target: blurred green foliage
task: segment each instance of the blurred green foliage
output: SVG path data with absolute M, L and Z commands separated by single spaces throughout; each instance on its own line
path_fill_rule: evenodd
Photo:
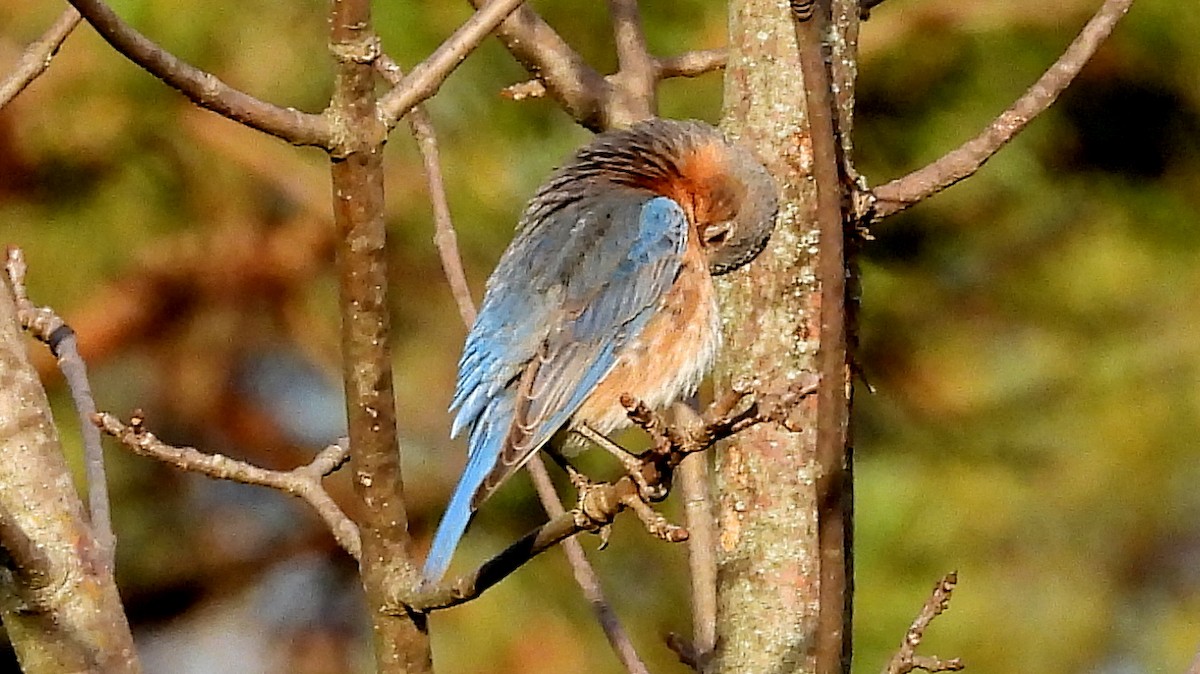
M 857 395 L 856 671 L 878 671 L 939 575 L 956 568 L 962 580 L 949 613 L 934 623 L 922 651 L 963 658 L 974 673 L 1183 672 L 1200 646 L 1200 191 L 1200 16 L 1170 0 L 1141 0 L 1061 101 L 966 183 L 876 227 L 862 258 L 861 367 L 877 392 Z M 0 114 L 0 233 L 28 253 L 31 294 L 68 315 L 104 310 L 101 288 L 139 272 L 139 261 L 172 255 L 179 241 L 209 240 L 215 255 L 240 230 L 266 231 L 299 212 L 318 220 L 328 191 L 320 152 L 291 149 L 201 111 L 115 54 L 84 26 L 72 37 L 47 74 Z M 1060 53 L 1098 2 L 961 3 L 956 0 L 892 0 L 877 8 L 863 30 L 856 140 L 859 168 L 878 183 L 929 162 L 972 135 L 1021 93 Z M 506 102 L 497 91 L 528 76 L 491 40 L 452 76 L 429 107 L 439 132 L 450 199 L 470 280 L 478 295 L 527 197 L 561 157 L 588 137 L 548 101 Z M 457 354 L 464 332 L 440 275 L 418 157 L 401 129 L 389 147 L 388 189 L 395 281 L 397 391 L 416 535 L 429 534 L 462 462 L 462 445 L 445 438 Z M 335 290 L 327 268 L 294 290 L 303 330 L 242 318 L 263 308 L 237 296 L 179 308 L 195 319 L 110 352 L 93 365 L 101 408 L 157 410 L 156 423 L 210 449 L 237 453 L 238 441 L 208 428 L 196 397 L 233 376 L 222 350 L 292 340 L 336 378 Z M 176 54 L 267 100 L 317 112 L 330 90 L 322 2 L 172 3 L 120 0 L 115 9 Z M 479 601 L 432 618 L 441 672 L 620 672 L 559 554 L 541 559 Z M 123 583 L 131 595 L 155 598 L 168 586 L 180 610 L 224 583 L 196 570 L 197 547 L 214 540 L 182 494 L 199 487 L 169 470 L 117 454 L 115 472 Z M 683 549 L 654 543 L 628 522 L 619 524 L 610 549 L 593 555 L 613 600 L 654 672 L 685 671 L 660 643 L 663 632 L 688 632 Z M 384 45 L 401 64 L 414 64 L 469 15 L 465 3 L 377 3 Z M 651 44 L 661 54 L 722 45 L 725 17 L 719 3 L 643 3 Z M 520 478 L 484 508 L 461 556 L 477 560 L 521 533 L 541 517 L 526 480 Z M 597 67 L 613 67 L 603 3 L 541 1 L 536 6 Z M 720 75 L 665 83 L 661 108 L 666 116 L 719 119 Z M 50 23 L 58 5 L 12 0 L 0 7 L 0 64 Z

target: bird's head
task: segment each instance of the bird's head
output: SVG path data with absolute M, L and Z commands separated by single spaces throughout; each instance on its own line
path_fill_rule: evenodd
M 761 163 L 744 147 L 730 142 L 715 128 L 703 122 L 651 119 L 629 127 L 600 134 L 547 182 L 531 205 L 525 219 L 532 221 L 547 217 L 560 206 L 600 186 L 620 186 L 671 198 L 683 209 L 708 263 L 711 275 L 726 274 L 750 262 L 763 250 L 773 230 L 778 206 L 776 184 Z
M 711 145 L 703 146 L 680 167 L 686 177 L 692 170 L 697 179 L 688 181 L 697 192 L 690 214 L 712 275 L 719 275 L 733 271 L 749 263 L 764 249 L 774 228 L 778 207 L 777 191 L 774 181 L 759 161 L 745 148 L 728 142 L 718 136 Z M 697 168 L 692 167 L 692 162 L 709 162 Z
M 629 151 L 628 160 L 635 166 L 638 186 L 675 200 L 687 215 L 713 275 L 728 273 L 750 262 L 763 250 L 774 228 L 778 205 L 776 184 L 762 164 L 745 147 L 730 142 L 715 128 L 703 122 L 654 119 L 634 125 L 629 129 L 613 133 L 611 147 Z

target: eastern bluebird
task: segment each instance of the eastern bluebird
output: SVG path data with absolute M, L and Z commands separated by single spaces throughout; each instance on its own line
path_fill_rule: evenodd
M 619 397 L 626 393 L 656 408 L 692 394 L 712 364 L 721 336 L 712 277 L 747 264 L 763 249 L 773 228 L 777 205 L 775 184 L 760 163 L 745 149 L 727 142 L 715 128 L 701 122 L 654 120 L 598 135 L 546 181 L 524 211 L 515 237 L 490 278 L 480 312 L 466 339 L 451 409 L 458 409 L 450 435 L 468 429 L 469 459 L 434 539 L 423 571 L 426 583 L 440 581 L 475 509 L 560 430 L 584 424 L 603 434 L 630 423 Z

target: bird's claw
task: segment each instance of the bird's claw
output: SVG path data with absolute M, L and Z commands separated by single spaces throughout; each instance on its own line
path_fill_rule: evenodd
M 609 534 L 605 531 L 611 523 L 613 515 L 617 509 L 614 502 L 609 498 L 609 491 L 575 470 L 570 476 L 571 481 L 577 492 L 576 508 L 572 511 L 576 526 L 581 529 L 599 534 L 602 539 L 602 548 L 606 545 Z
M 595 532 L 600 538 L 600 543 L 596 550 L 602 550 L 606 549 L 610 541 L 612 530 L 611 524 L 604 524 Z
M 629 509 L 633 511 L 646 529 L 651 535 L 668 542 L 684 542 L 691 536 L 686 528 L 670 523 L 665 517 L 653 509 L 647 502 L 636 495 L 631 495 L 622 501 Z

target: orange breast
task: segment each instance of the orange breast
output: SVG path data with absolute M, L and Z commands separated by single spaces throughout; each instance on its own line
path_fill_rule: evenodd
M 661 408 L 693 393 L 712 365 L 720 340 L 719 320 L 712 281 L 695 236 L 690 236 L 680 273 L 674 285 L 663 299 L 656 315 L 647 324 L 639 338 L 625 346 L 613 369 L 597 386 L 573 416 L 573 423 L 583 422 L 603 433 L 629 424 L 625 409 L 620 404 L 621 394 L 629 394 L 655 408 Z

